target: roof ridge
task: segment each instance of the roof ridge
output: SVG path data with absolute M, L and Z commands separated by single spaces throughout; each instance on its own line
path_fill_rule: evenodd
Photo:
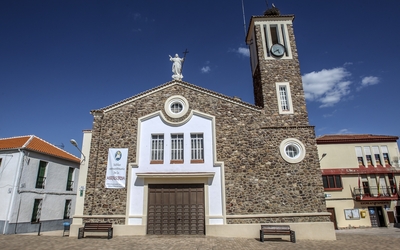
M 80 162 L 80 159 L 76 156 L 56 146 L 49 142 L 48 142 L 45 140 L 37 136 L 33 135 L 32 134 L 32 138 L 28 141 L 31 142 L 33 138 L 35 138 L 40 140 L 45 143 L 46 143 L 51 146 L 71 156 L 77 158 Z M 28 142 L 27 147 L 29 144 Z
M 230 100 L 252 108 L 259 109 L 261 108 L 253 104 L 239 100 L 234 97 L 231 97 L 223 94 L 203 87 L 187 82 L 180 80 L 172 80 L 167 82 L 166 82 L 150 89 L 141 92 L 137 94 L 107 106 L 99 109 L 91 110 L 91 113 L 98 111 L 105 111 L 105 110 L 113 108 L 122 104 L 125 102 L 133 100 L 151 92 L 156 91 L 161 88 L 166 87 L 169 85 L 176 84 L 196 89 L 207 93 L 213 95 L 215 95 L 222 98 L 226 98 Z
M 35 136 L 34 135 L 30 135 L 30 137 L 24 144 L 21 148 L 26 148 Z

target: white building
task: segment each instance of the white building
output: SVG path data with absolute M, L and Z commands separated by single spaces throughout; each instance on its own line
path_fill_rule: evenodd
M 12 234 L 32 232 L 37 232 L 40 226 L 41 231 L 59 230 L 63 228 L 63 222 L 70 222 L 74 211 L 76 196 L 76 183 L 73 181 L 78 179 L 80 159 L 57 147 L 35 136 L 32 135 L 0 139 L 0 195 L 1 199 L 0 208 L 0 229 L 2 234 Z

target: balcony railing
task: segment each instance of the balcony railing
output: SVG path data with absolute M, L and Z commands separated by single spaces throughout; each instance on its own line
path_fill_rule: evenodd
M 376 200 L 389 199 L 397 199 L 398 197 L 398 191 L 396 187 L 376 186 L 369 186 L 371 187 L 355 188 L 353 194 L 355 199 L 358 200 L 373 200 L 378 199 Z

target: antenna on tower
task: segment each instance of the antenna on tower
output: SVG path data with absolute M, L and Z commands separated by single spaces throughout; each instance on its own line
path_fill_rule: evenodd
M 242 1 L 242 11 L 243 15 L 244 29 L 244 34 L 246 38 L 246 27 L 245 16 L 244 5 L 243 0 Z
M 269 8 L 268 4 L 268 0 L 265 0 L 267 9 Z

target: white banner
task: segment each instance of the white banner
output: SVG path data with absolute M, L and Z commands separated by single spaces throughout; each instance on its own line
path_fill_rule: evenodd
M 125 188 L 126 180 L 127 157 L 128 153 L 128 148 L 109 148 L 108 157 L 107 170 L 106 174 L 105 187 L 108 188 Z

